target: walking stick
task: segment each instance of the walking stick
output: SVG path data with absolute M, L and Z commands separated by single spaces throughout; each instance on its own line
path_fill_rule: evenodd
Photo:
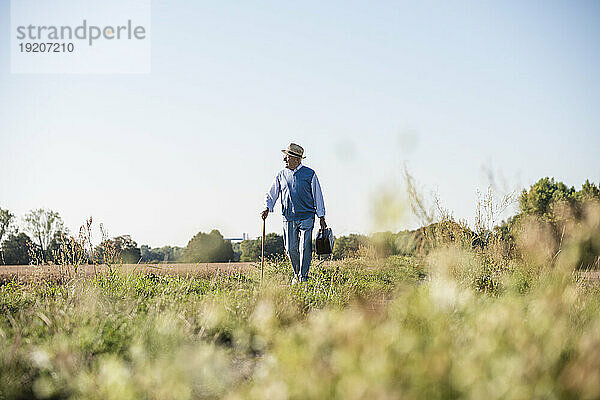
M 261 261 L 261 285 L 262 285 L 264 273 L 264 260 L 265 240 L 265 219 L 263 219 L 262 232 L 262 242 Z

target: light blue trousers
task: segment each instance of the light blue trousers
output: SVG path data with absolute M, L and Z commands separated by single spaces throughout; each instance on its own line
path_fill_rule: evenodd
M 308 219 L 297 221 L 283 221 L 283 233 L 285 248 L 295 274 L 300 281 L 307 281 L 312 255 L 312 233 L 315 219 L 314 216 Z

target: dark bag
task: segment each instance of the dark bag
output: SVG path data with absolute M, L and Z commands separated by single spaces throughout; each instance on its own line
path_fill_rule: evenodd
M 325 230 L 321 229 L 318 232 L 315 243 L 316 243 L 316 251 L 317 255 L 327 255 L 332 253 L 334 241 L 332 230 L 331 228 L 326 228 Z

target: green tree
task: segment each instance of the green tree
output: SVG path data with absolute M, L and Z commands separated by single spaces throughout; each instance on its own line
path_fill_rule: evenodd
M 175 262 L 181 260 L 183 256 L 184 248 L 179 247 L 175 246 L 164 246 L 160 248 L 151 248 L 146 245 L 142 245 L 140 249 L 141 253 L 141 261 L 149 263 L 150 262 Z
M 563 182 L 555 182 L 554 178 L 550 178 L 546 177 L 541 179 L 528 189 L 523 191 L 519 199 L 520 208 L 522 214 L 536 216 L 548 221 L 555 221 L 555 216 L 553 206 L 560 202 L 573 206 L 576 198 L 576 192 L 574 188 L 566 186 Z
M 367 244 L 367 236 L 355 234 L 351 234 L 347 236 L 342 236 L 335 239 L 333 250 L 333 254 L 334 258 L 339 259 L 350 257 L 353 257 L 357 255 L 361 247 Z
M 5 210 L 0 208 L 0 250 L 2 241 L 5 235 L 10 232 L 11 228 L 12 221 L 14 220 L 14 216 L 9 210 Z M 4 263 L 3 258 L 3 254 L 1 250 L 0 251 L 0 262 Z
M 262 237 L 254 240 L 246 240 L 240 243 L 241 252 L 240 261 L 250 262 L 251 261 L 260 261 L 262 250 Z M 274 258 L 285 255 L 283 236 L 274 233 L 265 234 L 265 258 Z
M 600 189 L 598 185 L 592 183 L 587 179 L 582 186 L 581 190 L 577 192 L 576 196 L 578 201 L 582 202 L 593 201 L 600 201 Z
M 70 242 L 75 239 L 69 236 L 67 232 L 64 232 L 59 230 L 54 233 L 47 250 L 47 261 L 52 261 L 56 263 L 57 261 L 56 257 L 59 253 L 61 251 L 61 247 L 66 243 Z
M 141 261 L 144 262 L 156 262 L 163 261 L 156 258 L 157 254 L 153 252 L 152 248 L 150 246 L 146 245 L 141 245 L 140 248 Z
M 530 216 L 538 218 L 546 222 L 551 223 L 553 227 L 560 230 L 560 224 L 569 220 L 582 218 L 584 209 L 589 203 L 600 202 L 600 190 L 598 186 L 587 179 L 580 189 L 582 190 L 576 191 L 574 187 L 569 187 L 562 182 L 547 177 L 541 179 L 534 184 L 527 190 L 523 190 L 519 200 L 520 208 L 520 212 L 515 218 L 515 222 L 525 216 Z
M 126 264 L 135 264 L 141 259 L 141 251 L 136 242 L 132 239 L 130 235 L 121 235 L 123 236 L 118 236 L 111 239 L 104 240 L 99 246 L 97 246 L 95 251 L 99 262 L 104 263 L 109 263 L 120 262 Z
M 41 255 L 44 262 L 48 261 L 49 247 L 51 242 L 56 232 L 65 231 L 63 222 L 58 212 L 42 209 L 35 210 L 32 210 L 25 215 L 26 230 L 31 234 L 32 239 L 38 246 L 41 251 Z
M 193 237 L 189 242 L 184 253 L 184 261 L 193 263 L 200 262 L 226 262 L 232 260 L 234 256 L 231 242 L 225 240 L 218 230 L 213 230 L 208 234 L 200 232 Z
M 8 265 L 29 265 L 32 259 L 30 254 L 39 250 L 29 237 L 29 236 L 24 233 L 19 233 L 17 234 L 9 234 L 5 241 L 2 244 L 2 252 L 4 256 L 5 263 Z
M 249 262 L 256 261 L 260 260 L 261 250 L 260 244 L 258 242 L 260 241 L 255 239 L 256 240 L 245 240 L 240 243 L 240 251 L 241 249 L 240 261 L 245 262 Z
M 600 233 L 594 225 L 593 210 L 600 210 L 600 190 L 597 185 L 587 180 L 579 191 L 551 178 L 542 178 L 521 194 L 520 201 L 520 213 L 508 222 L 501 225 L 495 231 L 510 239 L 523 229 L 527 229 L 525 221 L 532 219 L 542 223 L 550 233 L 552 237 L 550 245 L 558 255 L 558 251 L 570 252 L 578 255 L 576 264 L 583 268 L 598 266 L 600 259 Z
M 0 242 L 1 244 L 3 237 L 4 239 L 4 235 L 10 232 L 11 225 L 14 219 L 14 215 L 8 210 L 3 210 L 5 209 L 0 208 Z
M 118 236 L 112 239 L 115 241 L 116 247 L 120 253 L 121 261 L 125 264 L 134 264 L 139 261 L 141 256 L 140 251 L 136 242 L 132 239 L 130 235 L 124 235 L 122 236 Z
M 90 262 L 89 255 L 85 248 L 82 240 L 69 235 L 63 232 L 56 232 L 49 246 L 49 251 L 48 258 L 54 263 L 60 265 L 69 265 L 78 267 L 80 265 Z
M 233 259 L 234 262 L 240 261 L 241 255 L 241 242 L 232 242 L 232 248 L 234 256 Z

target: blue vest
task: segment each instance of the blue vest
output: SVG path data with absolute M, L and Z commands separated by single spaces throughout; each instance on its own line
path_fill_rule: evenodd
M 315 173 L 312 169 L 304 166 L 294 172 L 286 168 L 278 173 L 277 178 L 279 181 L 281 197 L 282 211 L 283 216 L 286 221 L 295 221 L 313 218 L 316 213 L 312 191 L 312 179 Z

